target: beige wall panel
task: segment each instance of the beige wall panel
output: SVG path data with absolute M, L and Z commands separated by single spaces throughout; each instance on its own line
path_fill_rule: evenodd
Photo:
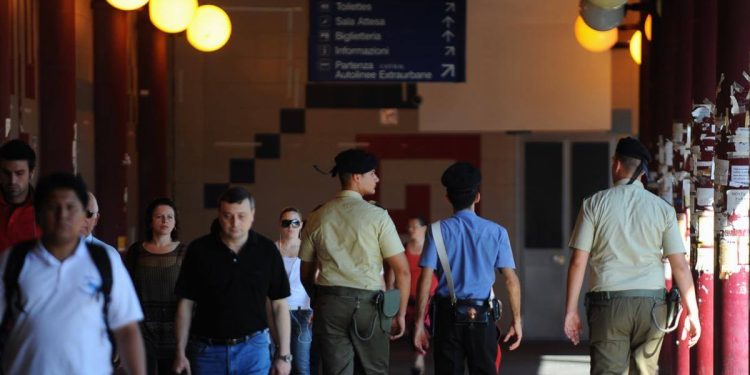
M 431 198 L 430 215 L 428 219 L 435 220 L 452 214 L 449 203 L 444 197 L 446 191 L 441 184 L 440 179 L 444 170 L 454 162 L 453 160 L 420 159 L 394 160 L 388 160 L 382 161 L 380 170 L 381 186 L 381 204 L 385 207 L 391 209 L 404 209 L 406 204 L 405 199 L 405 186 L 412 184 L 423 184 L 430 185 Z M 398 228 L 399 232 L 404 232 L 406 228 Z
M 175 137 L 174 141 L 175 153 L 175 181 L 176 203 L 180 209 L 186 209 L 190 206 L 202 207 L 202 191 L 196 189 L 202 188 L 204 178 L 202 174 L 204 150 L 203 144 L 204 132 L 204 106 L 203 57 L 196 58 L 190 57 L 192 47 L 188 45 L 184 38 L 175 40 L 175 96 L 174 100 L 175 110 Z M 188 186 L 197 191 L 195 196 L 192 190 L 183 190 Z M 205 126 L 211 126 L 210 122 Z
M 356 133 L 368 133 L 372 134 L 389 133 L 416 133 L 419 115 L 417 110 L 399 110 L 399 121 L 398 125 L 392 126 L 381 126 L 379 116 L 379 110 L 369 109 L 312 109 L 306 111 L 307 129 L 307 133 L 312 134 L 322 133 L 320 134 L 349 132 L 353 135 Z
M 214 3 L 224 6 L 232 7 L 233 6 L 242 6 L 265 7 L 302 7 L 306 6 L 307 0 L 216 0 Z
M 286 85 L 281 83 L 262 84 L 258 83 L 251 84 L 243 81 L 237 81 L 230 83 L 210 83 L 206 82 L 204 87 L 205 93 L 204 105 L 213 111 L 232 110 L 236 107 L 261 109 L 286 107 L 291 105 L 291 100 L 286 97 Z
M 227 45 L 227 50 L 221 52 L 225 55 L 258 58 L 286 58 L 288 53 L 288 36 L 280 34 L 253 34 L 251 35 L 244 35 L 230 39 L 230 41 Z
M 633 135 L 638 133 L 639 113 L 639 67 L 632 59 L 628 49 L 617 49 L 612 51 L 612 109 L 631 109 L 631 127 Z
M 236 82 L 253 83 L 259 83 L 264 84 L 286 82 L 288 78 L 286 69 L 288 64 L 287 60 L 282 58 L 271 58 L 243 57 L 228 55 L 222 55 L 207 60 L 206 69 L 206 81 L 215 84 L 223 84 Z
M 175 202 L 179 211 L 180 239 L 184 242 L 189 242 L 201 235 L 208 233 L 211 220 L 217 216 L 216 210 L 204 210 L 202 198 L 202 184 L 186 183 L 188 184 L 179 183 L 174 185 L 176 190 Z
M 482 186 L 482 215 L 503 225 L 509 232 L 512 246 L 515 245 L 515 221 L 516 199 L 515 195 L 516 173 L 516 137 L 502 134 L 486 134 L 481 137 L 483 182 Z
M 454 132 L 508 130 L 605 130 L 610 128 L 611 69 L 609 52 L 594 54 L 582 49 L 575 40 L 572 29 L 577 10 L 575 4 L 564 6 L 557 2 L 508 0 L 473 0 L 468 2 L 467 51 L 467 82 L 458 84 L 420 84 L 420 92 L 424 99 L 421 111 L 420 129 L 427 131 Z

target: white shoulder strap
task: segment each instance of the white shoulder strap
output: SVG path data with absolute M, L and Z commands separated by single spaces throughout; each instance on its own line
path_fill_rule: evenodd
M 450 266 L 448 259 L 440 224 L 442 221 L 438 221 L 431 224 L 431 231 L 436 248 L 438 257 L 444 272 L 452 304 L 456 304 L 457 300 Z M 490 300 L 495 297 L 494 288 L 490 286 Z
M 446 279 L 452 304 L 456 304 L 457 298 L 455 292 L 453 280 L 450 265 L 449 263 L 440 225 L 441 221 L 438 221 L 431 224 L 431 228 L 433 239 L 435 243 L 437 254 L 444 272 Z

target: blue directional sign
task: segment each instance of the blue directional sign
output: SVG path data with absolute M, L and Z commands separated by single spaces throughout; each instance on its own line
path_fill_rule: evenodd
M 309 81 L 394 82 L 465 82 L 466 0 L 311 0 L 310 6 Z

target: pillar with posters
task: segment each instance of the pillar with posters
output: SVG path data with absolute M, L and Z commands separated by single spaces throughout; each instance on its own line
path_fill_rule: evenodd
M 743 83 L 735 82 L 730 86 L 731 107 L 717 135 L 715 215 L 716 245 L 719 253 L 718 267 L 722 306 L 721 325 L 721 366 L 723 374 L 749 374 L 750 370 L 748 364 L 748 310 L 750 306 L 748 299 L 748 256 L 750 245 L 748 239 L 750 200 L 748 170 L 750 166 L 750 115 L 747 111 L 750 76 L 745 73 Z
M 702 336 L 695 348 L 697 373 L 702 374 L 713 374 L 714 340 L 714 301 L 715 297 L 714 276 L 715 272 L 714 223 L 714 176 L 715 164 L 714 159 L 716 142 L 715 107 L 711 102 L 694 106 L 692 114 L 693 118 L 692 143 L 690 161 L 692 165 L 693 182 L 695 195 L 692 206 L 691 225 L 691 264 L 695 273 L 696 294 L 702 331 Z

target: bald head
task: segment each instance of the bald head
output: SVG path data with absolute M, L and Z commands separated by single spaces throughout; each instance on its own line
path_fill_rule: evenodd
M 90 192 L 88 192 L 89 201 L 86 207 L 86 217 L 84 221 L 85 222 L 81 230 L 81 234 L 85 237 L 89 236 L 93 232 L 95 228 L 98 223 L 99 215 L 99 210 L 98 203 L 94 195 Z

